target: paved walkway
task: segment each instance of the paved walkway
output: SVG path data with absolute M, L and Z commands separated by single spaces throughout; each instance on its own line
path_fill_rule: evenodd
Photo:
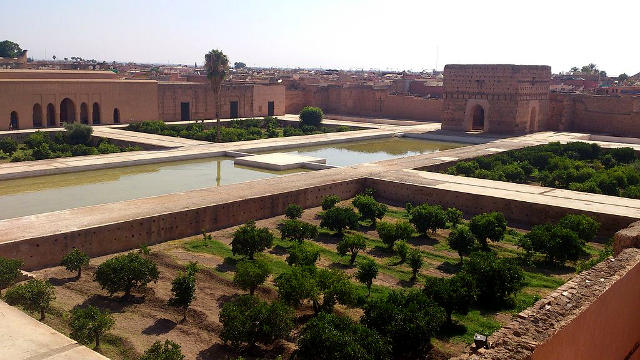
M 0 359 L 15 360 L 107 360 L 109 359 L 67 337 L 19 310 L 0 301 Z

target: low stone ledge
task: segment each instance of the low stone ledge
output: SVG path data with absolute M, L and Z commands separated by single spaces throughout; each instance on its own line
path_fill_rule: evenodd
M 466 354 L 453 358 L 457 360 L 481 360 L 490 359 L 494 360 L 541 359 L 545 356 L 536 357 L 534 353 L 538 348 L 548 342 L 561 330 L 568 325 L 600 298 L 614 284 L 634 268 L 640 267 L 640 249 L 626 249 L 621 252 L 619 256 L 605 260 L 591 269 L 578 275 L 529 308 L 516 315 L 511 323 L 507 324 L 489 337 L 490 348 L 477 350 L 472 346 Z
M 614 235 L 613 249 L 616 256 L 626 248 L 640 248 L 640 221 L 633 223 L 626 228 L 619 231 Z

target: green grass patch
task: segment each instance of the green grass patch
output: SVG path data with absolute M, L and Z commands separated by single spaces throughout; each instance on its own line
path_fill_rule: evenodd
M 490 335 L 501 327 L 501 324 L 490 314 L 484 314 L 478 310 L 471 310 L 467 315 L 462 315 L 454 313 L 452 316 L 453 320 L 464 326 L 464 333 L 454 335 L 449 337 L 449 341 L 456 342 L 463 342 L 467 344 L 471 344 L 475 333 L 478 333 L 486 335 Z

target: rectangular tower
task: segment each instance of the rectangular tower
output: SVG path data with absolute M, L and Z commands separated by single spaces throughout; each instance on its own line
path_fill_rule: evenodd
M 442 118 L 442 129 L 456 131 L 479 131 L 491 133 L 520 134 L 544 130 L 549 106 L 549 93 L 551 74 L 551 67 L 542 65 L 458 65 L 448 64 L 444 70 L 444 100 Z

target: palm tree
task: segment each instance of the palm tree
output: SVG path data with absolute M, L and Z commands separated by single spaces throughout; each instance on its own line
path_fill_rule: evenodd
M 207 74 L 207 78 L 209 79 L 215 99 L 215 114 L 217 122 L 217 131 L 216 138 L 219 143 L 220 141 L 220 92 L 222 83 L 229 72 L 229 62 L 227 56 L 223 54 L 220 50 L 214 49 L 205 55 L 205 67 Z

